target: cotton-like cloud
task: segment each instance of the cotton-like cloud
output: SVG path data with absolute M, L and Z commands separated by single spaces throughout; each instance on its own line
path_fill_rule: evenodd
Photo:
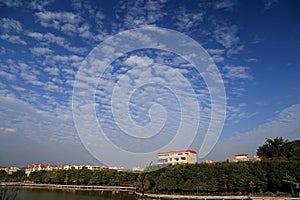
M 280 1 L 278 0 L 265 0 L 263 1 L 264 3 L 264 10 L 268 10 L 272 8 L 272 5 L 273 7 L 275 3 L 276 4 Z
M 76 47 L 70 44 L 65 38 L 58 36 L 55 35 L 51 33 L 47 33 L 43 34 L 38 32 L 27 31 L 25 34 L 28 36 L 37 40 L 40 42 L 45 42 L 48 44 L 55 44 L 73 53 L 80 54 L 84 54 L 86 51 L 86 49 L 82 47 Z
M 26 41 L 25 41 L 22 39 L 21 38 L 19 35 L 12 35 L 6 34 L 2 34 L 1 36 L 0 34 L 0 38 L 3 40 L 5 40 L 12 43 L 16 44 L 20 44 L 25 45 L 27 44 Z
M 29 3 L 28 7 L 35 10 L 41 11 L 45 9 L 45 7 L 49 6 L 53 1 L 54 3 L 54 0 L 33 0 Z
M 0 5 L 3 4 L 11 8 L 12 7 L 21 7 L 23 4 L 24 3 L 20 0 L 4 0 L 0 2 Z
M 67 23 L 77 24 L 81 21 L 80 17 L 76 15 L 71 12 L 55 12 L 47 11 L 43 11 L 41 12 L 37 12 L 36 15 L 38 18 L 42 26 L 48 27 L 52 27 L 57 29 L 61 28 L 59 26 L 62 24 L 69 24 Z
M 45 27 L 49 27 L 54 28 L 61 31 L 66 34 L 71 35 L 77 35 L 81 37 L 87 38 L 91 38 L 94 36 L 93 35 L 90 31 L 90 26 L 88 23 L 84 23 L 84 22 L 83 18 L 79 15 L 75 14 L 71 12 L 56 12 L 46 11 L 42 11 L 37 13 L 36 14 L 36 15 L 41 25 Z
M 154 25 L 162 19 L 164 15 L 164 13 L 162 10 L 166 2 L 163 0 L 156 1 L 144 0 L 139 0 L 137 1 L 126 1 L 122 2 L 120 6 L 120 10 L 116 12 L 117 21 L 118 20 L 122 21 L 123 27 L 128 28 L 135 28 L 139 27 L 143 25 Z M 119 30 L 122 27 L 118 27 Z
M 204 12 L 199 11 L 196 13 L 187 9 L 183 7 L 181 7 L 176 13 L 174 17 L 176 20 L 176 25 L 180 31 L 184 31 L 186 32 L 190 31 L 191 28 L 199 26 L 200 22 L 204 21 L 203 20 Z
M 0 127 L 0 131 L 3 133 L 12 133 L 16 132 L 16 129 L 14 128 L 6 127 L 2 127 L 1 129 Z M 1 136 L 1 132 L 0 134 Z
M 31 50 L 32 54 L 37 55 L 44 55 L 51 54 L 52 52 L 52 50 L 48 48 L 44 47 L 33 47 L 35 48 L 30 48 L 30 52 Z
M 225 49 L 207 49 L 207 52 L 212 55 L 212 60 L 213 58 L 214 62 L 218 63 L 222 63 L 223 62 L 225 58 L 224 53 L 225 55 Z
M 241 79 L 244 80 L 251 80 L 253 78 L 249 72 L 250 71 L 249 67 L 241 66 L 225 66 L 224 68 L 223 66 L 224 76 L 225 78 L 233 80 Z
M 0 71 L 0 76 L 4 77 L 2 78 L 6 78 L 6 79 L 15 81 L 16 79 L 16 75 L 5 71 Z
M 216 24 L 215 27 L 214 33 L 214 37 L 218 43 L 219 43 L 228 49 L 237 44 L 240 42 L 240 38 L 238 36 L 238 27 L 235 25 L 224 25 Z
M 1 20 L 0 18 L 1 30 L 2 28 L 3 32 L 7 32 L 14 31 L 18 32 L 22 31 L 22 25 L 19 21 L 9 18 L 2 18 Z
M 258 114 L 257 112 L 252 113 L 250 114 L 248 113 L 243 109 L 247 107 L 247 104 L 245 103 L 240 103 L 236 105 L 231 105 L 227 106 L 227 120 L 236 124 L 240 122 L 241 120 L 250 118 Z
M 130 56 L 124 63 L 127 65 L 133 66 L 146 67 L 152 64 L 153 63 L 153 59 L 152 59 L 148 57 L 142 57 L 134 55 L 135 56 Z
M 218 0 L 214 6 L 215 9 L 225 9 L 232 8 L 235 4 L 235 2 L 231 0 Z

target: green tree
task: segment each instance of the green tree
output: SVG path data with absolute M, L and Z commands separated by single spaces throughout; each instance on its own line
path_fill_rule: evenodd
M 264 159 L 272 159 L 276 158 L 277 159 L 296 160 L 300 160 L 300 140 L 297 140 L 289 142 L 288 140 L 284 140 L 282 137 L 278 138 L 278 137 L 274 139 L 274 140 L 266 138 L 265 144 L 257 148 L 257 155 L 263 158 Z
M 4 170 L 0 170 L 0 182 L 3 181 L 7 181 L 8 175 L 6 171 Z
M 291 176 L 287 174 L 286 174 L 283 180 L 283 182 L 287 183 L 290 187 L 292 195 L 294 195 L 294 186 L 298 185 L 300 183 L 297 183 L 296 178 Z

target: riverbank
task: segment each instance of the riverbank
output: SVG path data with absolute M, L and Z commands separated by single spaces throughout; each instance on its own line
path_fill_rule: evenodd
M 43 189 L 66 190 L 70 190 L 75 191 L 73 190 L 92 191 L 101 191 L 124 192 L 128 192 L 136 195 L 138 198 L 142 196 L 142 193 L 136 192 L 136 187 L 116 186 L 107 186 L 85 185 L 71 185 L 49 184 L 38 184 L 34 183 L 14 182 L 0 182 L 0 187 L 9 187 L 20 188 L 39 189 Z M 190 195 L 168 194 L 155 194 L 145 193 L 144 195 L 145 199 L 189 199 L 212 200 L 245 200 L 249 199 L 256 200 L 300 200 L 300 198 L 284 197 L 262 196 L 244 196 L 246 195 L 240 196 L 217 196 L 195 195 Z
M 136 188 L 135 187 L 115 186 L 106 186 L 86 185 L 71 185 L 51 184 L 38 184 L 34 183 L 14 182 L 2 182 L 1 184 L 0 182 L 0 187 L 6 187 L 25 188 L 44 189 L 51 189 L 70 190 L 81 190 L 90 191 L 88 190 L 95 191 L 111 191 L 130 192 L 135 192 Z
M 300 198 L 285 197 L 281 197 L 255 196 L 208 196 L 184 195 L 180 195 L 176 194 L 172 195 L 164 194 L 152 194 L 144 193 L 145 199 L 191 199 L 210 200 L 253 200 L 300 200 Z M 139 196 L 143 195 L 140 193 L 139 193 L 135 193 Z

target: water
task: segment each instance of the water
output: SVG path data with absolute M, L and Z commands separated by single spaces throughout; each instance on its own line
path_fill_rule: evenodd
M 119 192 L 119 193 L 108 191 L 76 191 L 72 190 L 68 191 L 63 190 L 59 190 L 37 189 L 21 189 L 18 193 L 18 200 L 134 200 L 135 198 L 136 197 L 132 194 L 127 193 L 129 192 Z

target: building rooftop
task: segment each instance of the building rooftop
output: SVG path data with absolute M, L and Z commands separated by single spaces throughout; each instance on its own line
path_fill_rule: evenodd
M 177 153 L 181 153 L 185 152 L 196 153 L 194 154 L 198 153 L 194 150 L 179 150 L 177 151 L 173 151 L 163 152 L 159 152 L 158 155 L 163 154 Z

